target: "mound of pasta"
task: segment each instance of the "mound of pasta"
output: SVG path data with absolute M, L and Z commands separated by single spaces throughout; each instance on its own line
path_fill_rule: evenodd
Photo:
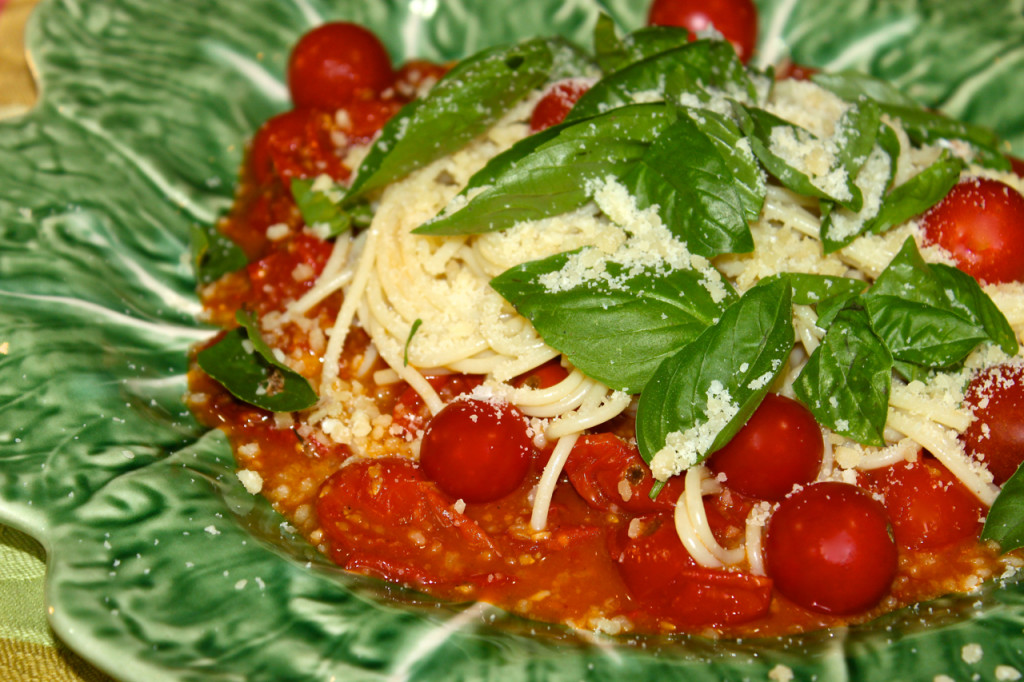
M 867 621 L 887 611 L 1013 576 L 1021 565 L 1018 466 L 1024 457 L 1024 368 L 1017 343 L 1024 333 L 1024 181 L 991 131 L 948 119 L 867 75 L 747 67 L 752 45 L 656 24 L 625 34 L 602 16 L 590 52 L 555 37 L 492 48 L 449 66 L 413 60 L 396 70 L 378 39 L 358 25 L 329 23 L 302 37 L 291 56 L 289 81 L 296 107 L 264 123 L 250 145 L 234 208 L 217 226 L 196 232 L 196 265 L 207 316 L 226 330 L 196 350 L 187 402 L 202 420 L 230 435 L 244 487 L 262 495 L 338 566 L 454 600 L 482 600 L 530 618 L 613 634 L 690 632 L 718 636 L 771 636 Z

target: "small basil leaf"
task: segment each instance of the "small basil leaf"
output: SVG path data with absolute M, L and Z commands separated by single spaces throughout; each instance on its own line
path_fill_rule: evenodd
M 887 417 L 893 363 L 893 359 L 885 345 L 872 331 L 865 311 L 847 307 L 838 312 L 821 342 L 811 356 L 793 385 L 796 395 L 810 410 L 818 422 L 839 433 L 866 445 L 885 446 L 883 434 Z
M 812 81 L 824 88 L 831 91 L 844 100 L 853 102 L 865 97 L 870 98 L 881 104 L 909 107 L 921 107 L 917 101 L 906 95 L 890 82 L 856 71 L 843 71 L 835 73 L 817 73 L 812 76 Z
M 753 287 L 726 310 L 719 321 L 660 365 L 639 399 L 636 426 L 638 446 L 643 459 L 651 464 L 657 478 L 662 480 L 702 461 L 710 454 L 725 445 L 749 418 L 786 364 L 794 342 L 790 286 L 785 280 Z
M 993 540 L 998 543 L 1004 553 L 1024 546 L 1024 468 L 1020 468 L 1003 484 L 1002 489 L 988 512 L 981 535 L 981 540 Z
M 692 252 L 709 257 L 727 253 L 744 253 L 752 251 L 754 246 L 740 193 L 735 188 L 739 184 L 712 141 L 689 116 L 682 116 L 664 131 L 641 158 L 622 178 L 622 182 L 636 199 L 639 208 L 655 206 L 666 227 L 688 245 Z
M 602 277 L 587 280 L 564 289 L 547 285 L 547 280 L 563 270 L 574 254 L 562 253 L 545 259 L 516 266 L 493 279 L 491 285 L 525 317 L 530 320 L 547 344 L 567 355 L 570 361 L 585 374 L 615 389 L 635 393 L 643 389 L 662 360 L 693 339 L 719 317 L 735 296 L 727 281 L 719 280 L 718 287 L 724 287 L 725 299 L 718 300 L 723 290 L 712 296 L 704 274 L 691 270 L 659 270 L 649 266 L 633 271 L 616 262 L 607 262 Z
M 191 250 L 193 266 L 199 285 L 207 285 L 227 274 L 247 266 L 248 260 L 242 249 L 218 229 L 216 224 L 193 224 L 191 228 Z
M 663 104 L 641 104 L 617 109 L 588 120 L 561 124 L 524 139 L 505 152 L 495 157 L 480 171 L 472 177 L 460 197 L 473 196 L 454 210 L 448 210 L 413 231 L 419 234 L 444 235 L 481 233 L 501 230 L 523 221 L 539 219 L 571 211 L 590 200 L 587 187 L 589 181 L 610 175 L 621 176 L 645 154 L 651 143 L 669 123 L 669 108 Z
M 822 202 L 820 236 L 825 254 L 831 253 L 850 243 L 869 229 L 884 204 L 883 193 L 895 174 L 895 161 L 883 148 L 877 147 L 872 150 L 867 162 L 857 176 L 856 183 L 865 199 L 861 211 L 853 212 L 846 208 L 835 206 L 828 202 Z
M 863 100 L 853 104 L 842 116 L 836 126 L 835 139 L 839 147 L 837 154 L 837 163 L 846 168 L 849 177 L 855 178 L 868 159 L 878 137 L 881 113 L 877 104 L 870 100 Z
M 793 303 L 800 305 L 817 305 L 823 302 L 839 297 L 846 297 L 859 295 L 867 288 L 868 284 L 861 280 L 845 277 L 803 273 L 779 273 L 763 279 L 760 283 L 764 284 L 783 279 L 788 280 L 793 290 Z
M 962 360 L 981 342 L 991 337 L 981 322 L 982 314 L 994 325 L 991 308 L 981 313 L 970 307 L 988 298 L 979 289 L 973 290 L 960 278 L 926 263 L 921 256 L 912 238 L 908 238 L 899 252 L 876 280 L 869 291 L 861 297 L 873 330 L 883 340 L 895 359 L 928 367 L 947 367 Z M 937 270 L 943 273 L 936 277 Z
M 325 176 L 315 179 L 294 178 L 291 182 L 291 192 L 305 224 L 316 231 L 324 239 L 337 236 L 350 230 L 353 223 L 352 216 L 339 206 L 345 191 Z
M 724 115 L 705 109 L 698 109 L 687 107 L 679 107 L 680 112 L 689 117 L 714 145 L 736 182 L 732 185 L 741 200 L 747 222 L 757 220 L 760 215 L 766 194 L 766 180 L 764 172 L 750 149 L 749 144 L 741 143 L 744 137 L 738 126 Z
M 550 77 L 556 54 L 565 52 L 566 44 L 558 39 L 536 39 L 514 45 L 491 48 L 461 61 L 436 84 L 427 95 L 407 105 L 388 121 L 361 164 L 345 198 L 346 203 L 455 151 L 484 131 L 528 93 L 544 84 Z
M 639 29 L 620 39 L 615 29 L 614 21 L 606 14 L 601 13 L 595 25 L 594 38 L 595 55 L 599 66 L 606 75 L 654 55 L 684 46 L 688 43 L 689 33 L 685 28 L 665 26 L 652 26 Z
M 868 222 L 865 229 L 876 234 L 880 234 L 926 211 L 943 199 L 959 180 L 963 162 L 944 150 L 937 161 L 901 185 L 894 187 L 884 199 L 880 210 L 875 218 Z
M 1019 351 L 1019 345 L 1013 329 L 1002 312 L 982 289 L 975 279 L 957 268 L 943 264 L 932 264 L 930 268 L 933 275 L 950 300 L 951 306 L 984 330 L 990 340 L 997 344 L 1009 356 L 1014 357 Z
M 843 168 L 845 191 L 842 198 L 817 186 L 808 175 L 797 169 L 784 159 L 772 151 L 772 131 L 776 128 L 785 128 L 791 130 L 798 143 L 817 140 L 812 133 L 766 111 L 734 102 L 734 110 L 740 122 L 740 127 L 748 137 L 753 152 L 768 172 L 787 188 L 797 193 L 838 203 L 854 211 L 860 210 L 862 201 L 861 193 Z
M 220 383 L 238 399 L 266 410 L 277 412 L 288 412 L 306 409 L 317 403 L 317 395 L 307 380 L 301 375 L 276 360 L 271 349 L 261 338 L 256 317 L 250 313 L 238 311 L 235 316 L 241 327 L 230 331 L 217 343 L 204 349 L 197 354 L 197 363 L 207 374 Z
M 752 99 L 756 98 L 756 90 L 730 44 L 724 41 L 701 40 L 641 60 L 604 77 L 585 93 L 570 112 L 566 120 L 580 120 L 619 107 L 634 103 L 634 96 L 643 93 L 646 97 L 652 92 L 664 94 L 668 75 L 707 87 L 712 87 L 745 93 Z

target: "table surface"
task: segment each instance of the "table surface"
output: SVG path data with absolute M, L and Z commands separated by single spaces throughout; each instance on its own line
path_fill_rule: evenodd
M 110 679 L 81 659 L 55 638 L 46 619 L 46 607 L 44 591 L 45 551 L 35 540 L 13 529 L 0 525 L 0 680 L 12 682 L 32 681 L 45 682 L 102 682 Z M 38 0 L 0 0 L 0 118 L 20 114 L 30 109 L 36 97 L 36 89 L 24 55 L 23 35 L 25 23 Z

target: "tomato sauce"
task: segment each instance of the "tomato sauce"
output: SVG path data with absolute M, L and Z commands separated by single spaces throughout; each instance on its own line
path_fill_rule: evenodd
M 653 479 L 632 444 L 633 422 L 624 416 L 579 439 L 557 484 L 544 531 L 531 528 L 532 499 L 551 450 L 531 448 L 510 492 L 502 489 L 475 503 L 445 492 L 445 481 L 426 475 L 413 445 L 432 421 L 419 396 L 403 382 L 378 384 L 372 377 L 386 366 L 378 359 L 365 371 L 370 339 L 356 328 L 347 337 L 338 379 L 359 385 L 359 394 L 377 409 L 368 455 L 360 457 L 287 414 L 273 414 L 239 401 L 194 365 L 189 375 L 189 405 L 205 425 L 222 429 L 230 439 L 240 469 L 258 474 L 262 495 L 314 545 L 342 568 L 418 589 L 445 600 L 489 602 L 527 618 L 611 633 L 696 633 L 716 637 L 772 636 L 867 621 L 889 611 L 948 593 L 965 591 L 1005 570 L 996 545 L 979 543 L 980 524 L 969 520 L 958 537 L 929 548 L 899 543 L 895 578 L 882 600 L 864 611 L 836 615 L 805 608 L 781 595 L 770 578 L 743 570 L 706 569 L 697 565 L 678 541 L 672 514 L 683 485 L 677 476 L 652 500 Z M 208 319 L 228 328 L 239 308 L 270 316 L 311 288 L 333 248 L 306 228 L 289 190 L 289 180 L 326 174 L 343 181 L 351 172 L 343 158 L 352 145 L 365 142 L 426 81 L 444 73 L 444 66 L 414 61 L 395 71 L 378 63 L 370 84 L 356 80 L 338 115 L 319 110 L 314 88 L 306 88 L 307 106 L 272 118 L 254 137 L 233 209 L 218 227 L 248 255 L 250 265 L 201 291 Z M 282 348 L 315 384 L 320 375 L 321 343 L 309 330 L 330 330 L 341 299 L 338 293 L 308 311 L 303 326 L 291 321 L 275 331 L 274 346 Z M 746 519 L 759 500 L 727 488 L 704 498 L 705 512 L 717 542 L 727 549 L 743 544 Z M 463 374 L 428 378 L 446 402 L 472 389 L 481 379 Z M 539 368 L 520 381 L 541 387 L 565 378 L 564 370 L 556 364 Z M 867 475 L 863 484 L 879 494 Z

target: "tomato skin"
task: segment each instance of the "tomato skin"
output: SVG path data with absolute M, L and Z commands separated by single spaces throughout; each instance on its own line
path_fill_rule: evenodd
M 694 34 L 707 28 L 712 24 L 725 38 L 731 42 L 741 60 L 745 63 L 751 58 L 756 46 L 758 30 L 758 18 L 757 9 L 752 0 L 654 0 L 649 11 L 648 25 L 677 26 L 684 27 Z
M 446 405 L 429 423 L 423 437 L 420 453 L 420 465 L 425 475 L 448 495 L 469 502 L 486 502 L 500 499 L 518 488 L 525 478 L 536 451 L 527 429 L 525 418 L 514 406 L 471 399 L 460 399 Z
M 332 559 L 344 568 L 411 585 L 423 585 L 455 583 L 492 569 L 500 554 L 489 537 L 474 521 L 452 510 L 452 502 L 409 461 L 397 457 L 358 461 L 342 468 L 324 482 L 316 500 L 317 517 L 327 540 Z M 472 552 L 460 552 L 459 561 L 446 560 L 445 553 L 436 551 L 436 546 L 469 547 Z
M 795 484 L 806 484 L 816 480 L 825 450 L 820 428 L 810 411 L 797 401 L 775 394 L 768 394 L 748 421 L 727 445 L 713 454 L 708 461 L 709 468 L 716 474 L 725 474 L 725 486 L 745 495 L 778 502 L 790 492 Z
M 544 389 L 556 385 L 568 377 L 569 373 L 561 364 L 559 358 L 555 358 L 514 379 L 510 382 L 516 387 L 527 387 L 533 389 Z
M 345 22 L 332 22 L 316 27 L 301 37 L 291 52 L 288 65 L 288 85 L 296 108 L 338 109 L 357 99 L 369 99 L 394 83 L 395 75 L 387 50 L 372 32 L 356 24 Z
M 333 116 L 323 111 L 311 109 L 286 111 L 270 119 L 259 129 L 253 139 L 248 156 L 248 167 L 254 181 L 260 185 L 268 185 L 275 177 L 288 188 L 292 178 L 309 178 L 325 173 L 337 180 L 345 180 L 351 172 L 343 164 L 331 137 L 331 132 L 335 128 Z
M 554 84 L 542 97 L 535 106 L 531 116 L 530 128 L 533 133 L 561 123 L 575 104 L 590 88 L 590 82 L 575 79 L 569 79 Z
M 783 500 L 768 521 L 764 543 L 766 571 L 781 594 L 803 607 L 825 613 L 843 615 L 863 611 L 877 604 L 889 589 L 897 571 L 897 548 L 889 533 L 889 520 L 883 507 L 865 492 L 853 485 L 829 481 L 808 486 Z
M 612 540 L 610 549 L 620 574 L 630 592 L 645 609 L 663 619 L 681 626 L 722 625 L 746 622 L 767 614 L 771 603 L 772 581 L 768 578 L 744 572 L 699 567 L 687 552 L 677 536 L 671 515 L 667 513 L 638 519 L 641 527 L 639 535 L 630 539 L 624 531 Z
M 623 510 L 633 513 L 647 513 L 672 510 L 684 488 L 684 478 L 677 476 L 669 480 L 656 499 L 652 500 L 649 495 L 655 479 L 635 446 L 625 442 L 611 433 L 583 435 L 578 439 L 567 459 L 564 470 L 573 486 L 592 508 L 604 510 Z
M 933 458 L 921 456 L 916 462 L 906 462 L 866 473 L 863 487 L 881 493 L 884 497 L 883 504 L 891 520 L 896 541 L 902 547 L 913 549 L 931 549 L 945 546 L 964 539 L 977 537 L 985 511 L 978 499 L 940 463 Z
M 1024 259 L 1020 255 L 1024 249 L 1024 196 L 1008 185 L 993 179 L 973 177 L 962 180 L 953 187 L 945 198 L 924 214 L 921 220 L 927 243 L 936 243 L 949 252 L 960 269 L 978 279 L 988 283 L 1024 281 Z
M 251 295 L 261 314 L 271 310 L 283 309 L 285 301 L 297 298 L 312 286 L 321 272 L 334 246 L 314 236 L 300 233 L 288 245 L 286 249 L 276 250 L 265 257 L 248 265 L 247 270 L 251 285 Z M 308 266 L 311 276 L 301 281 L 296 280 L 292 274 L 298 266 Z
M 412 387 L 408 387 L 399 396 L 393 409 L 393 424 L 403 429 L 414 436 L 423 431 L 430 418 L 429 410 L 418 393 Z M 458 396 L 469 392 L 482 383 L 483 379 L 482 375 L 454 374 L 432 375 L 425 377 L 444 402 L 448 403 Z
M 1024 367 L 1017 365 L 999 365 L 984 370 L 971 379 L 965 392 L 965 402 L 973 407 L 975 418 L 961 436 L 968 452 L 981 458 L 993 476 L 996 484 L 1001 485 L 1010 478 L 1024 460 Z
M 776 70 L 775 77 L 776 80 L 790 80 L 807 81 L 811 80 L 813 76 L 819 72 L 818 68 L 802 65 L 788 60 Z

